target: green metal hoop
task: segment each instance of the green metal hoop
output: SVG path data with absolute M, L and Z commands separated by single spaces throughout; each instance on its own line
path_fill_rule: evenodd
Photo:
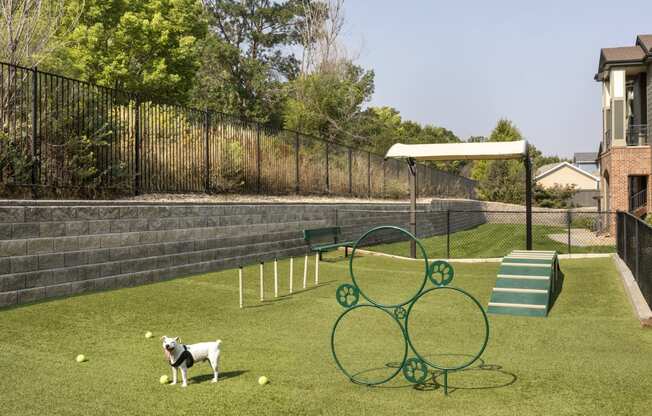
M 416 299 L 424 288 L 428 278 L 429 272 L 429 266 L 426 252 L 420 241 L 412 234 L 406 230 L 395 226 L 380 226 L 371 229 L 361 236 L 356 242 L 352 249 L 349 261 L 349 271 L 353 283 L 359 290 L 362 297 L 372 304 L 381 307 L 390 308 L 394 308 L 408 304 Z M 356 251 L 361 241 L 371 234 L 383 230 L 394 230 L 404 234 L 416 242 L 416 244 L 422 255 L 424 262 L 424 275 L 423 280 L 413 296 L 401 303 L 387 305 L 379 302 L 373 299 L 366 294 L 356 279 L 353 267 L 353 263 Z
M 486 348 L 489 337 L 489 324 L 487 316 L 483 308 L 477 299 L 464 290 L 458 288 L 445 286 L 434 287 L 419 294 L 413 303 L 409 305 L 407 316 L 405 323 L 405 336 L 410 347 L 417 357 L 430 366 L 442 370 L 450 371 L 463 369 L 473 364 L 482 354 Z M 462 295 L 467 297 L 477 306 L 480 311 L 484 321 L 485 333 L 481 348 L 479 350 L 470 360 L 460 365 L 449 367 L 437 364 L 424 358 L 416 349 L 409 333 L 410 314 L 411 314 L 413 308 L 424 295 L 437 290 L 448 290 L 461 293 Z
M 331 352 L 338 368 L 354 383 L 372 386 L 382 384 L 394 378 L 403 368 L 407 357 L 408 349 L 408 343 L 403 328 L 393 315 L 383 308 L 373 305 L 362 304 L 354 306 L 346 310 L 339 316 L 334 325 L 331 334 Z M 384 313 L 394 322 L 395 322 L 403 338 L 404 344 L 403 355 L 400 361 L 400 365 L 397 365 L 394 372 L 386 378 L 379 381 L 371 382 L 357 379 L 355 375 L 348 372 L 341 363 L 337 355 L 335 345 L 335 334 L 339 323 L 348 313 L 361 308 L 371 308 L 382 311 Z

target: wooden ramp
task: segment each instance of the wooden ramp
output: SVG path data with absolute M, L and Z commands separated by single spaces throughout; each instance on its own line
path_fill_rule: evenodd
M 537 251 L 515 250 L 503 259 L 498 273 L 496 287 L 493 289 L 487 312 L 495 314 L 501 314 L 531 316 L 547 316 L 557 294 L 561 287 L 561 274 L 556 251 Z

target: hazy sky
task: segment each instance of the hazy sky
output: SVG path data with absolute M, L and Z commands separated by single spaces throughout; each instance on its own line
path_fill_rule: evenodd
M 369 0 L 346 0 L 346 44 L 360 52 L 359 64 L 367 68 L 374 68 L 376 76 L 376 90 L 371 106 L 389 105 L 398 109 L 404 118 L 450 128 L 463 140 L 472 135 L 488 135 L 499 117 L 506 117 L 515 122 L 527 139 L 545 153 L 570 156 L 577 151 L 596 151 L 601 137 L 600 88 L 593 78 L 597 69 L 600 47 L 633 46 L 637 34 L 652 33 L 652 0 L 604 1 L 600 0 L 582 1 L 566 0 L 528 1 L 489 0 L 485 1 Z

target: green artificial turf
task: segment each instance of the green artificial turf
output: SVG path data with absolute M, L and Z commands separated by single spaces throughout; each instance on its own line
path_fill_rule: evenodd
M 517 249 L 525 249 L 525 228 L 523 224 L 483 224 L 474 228 L 450 234 L 450 258 L 487 258 L 502 257 Z M 567 233 L 567 228 L 541 225 L 533 225 L 533 250 L 553 250 L 559 253 L 568 253 L 568 245 L 548 238 L 550 234 L 562 234 Z M 446 258 L 447 235 L 442 235 L 420 239 L 429 258 Z M 374 251 L 403 256 L 409 256 L 409 242 L 398 242 L 389 244 L 378 244 L 369 249 Z M 611 245 L 603 246 L 575 246 L 571 247 L 572 253 L 608 253 L 615 252 L 615 246 Z
M 263 415 L 276 414 L 393 415 L 434 413 L 456 415 L 617 415 L 647 414 L 652 406 L 652 330 L 642 330 L 634 317 L 610 258 L 561 261 L 565 278 L 563 290 L 548 319 L 490 315 L 490 341 L 481 361 L 468 370 L 450 374 L 451 393 L 447 398 L 433 381 L 416 390 L 400 376 L 388 384 L 373 388 L 352 384 L 336 369 L 329 346 L 332 325 L 343 309 L 335 301 L 334 292 L 339 284 L 348 280 L 346 261 L 322 261 L 319 286 L 263 303 L 258 301 L 258 267 L 245 268 L 247 309 L 238 309 L 237 272 L 232 270 L 137 287 L 41 303 L 0 311 L 0 415 Z M 463 298 L 444 295 L 414 307 L 414 337 L 429 359 L 455 361 L 479 346 L 478 315 Z M 383 313 L 371 313 L 349 320 L 336 340 L 344 362 L 370 379 L 388 372 L 400 357 L 400 334 Z M 221 382 L 212 384 L 209 364 L 197 362 L 190 372 L 191 382 L 188 388 L 157 383 L 160 376 L 169 373 L 158 339 L 162 334 L 180 336 L 185 343 L 222 339 Z M 392 300 L 393 292 L 409 298 L 423 278 L 422 263 L 370 256 L 355 259 L 354 267 L 365 290 L 377 299 Z M 453 285 L 466 289 L 486 306 L 496 279 L 497 263 L 456 264 Z M 281 293 L 287 294 L 287 261 L 280 263 Z M 271 266 L 266 264 L 267 298 L 273 294 Z M 300 286 L 303 262 L 295 262 L 295 288 Z M 262 388 L 256 381 L 263 374 L 272 382 Z M 82 352 L 89 360 L 79 365 L 74 358 Z M 156 335 L 150 340 L 143 336 L 148 330 Z M 311 258 L 309 280 L 314 277 Z

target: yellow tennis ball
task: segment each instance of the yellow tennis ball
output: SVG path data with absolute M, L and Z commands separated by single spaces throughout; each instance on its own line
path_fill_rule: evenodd
M 150 338 L 153 336 L 152 332 L 148 331 L 145 334 L 145 338 L 149 339 Z
M 82 354 L 78 354 L 80 355 L 77 355 L 76 360 L 78 363 L 82 363 L 82 362 L 86 361 L 86 357 Z
M 169 377 L 166 375 L 162 375 L 159 380 L 159 383 L 163 385 L 168 384 L 169 382 Z
M 260 376 L 258 379 L 258 384 L 262 386 L 266 385 L 269 381 L 267 377 L 265 376 Z

